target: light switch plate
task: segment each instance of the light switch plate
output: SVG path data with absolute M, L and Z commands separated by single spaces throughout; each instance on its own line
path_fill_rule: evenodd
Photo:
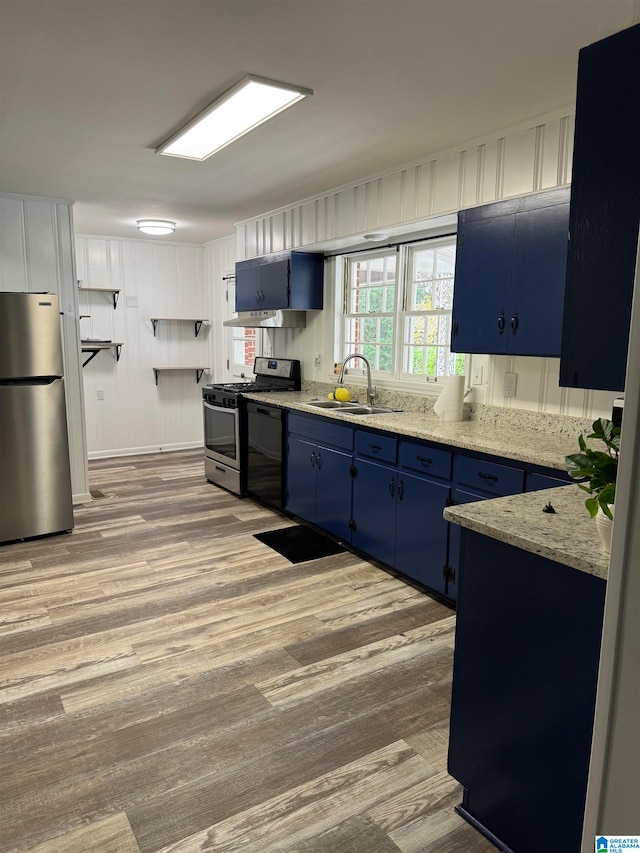
M 509 372 L 504 374 L 504 390 L 503 392 L 505 397 L 515 397 L 516 393 L 517 374 L 515 373 Z
M 483 385 L 483 366 L 478 366 L 473 371 L 472 385 Z

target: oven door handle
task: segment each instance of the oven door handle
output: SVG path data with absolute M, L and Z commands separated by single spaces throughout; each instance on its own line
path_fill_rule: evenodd
M 235 415 L 237 413 L 237 409 L 232 407 L 226 407 L 213 405 L 205 401 L 204 402 L 204 407 L 213 411 L 228 412 Z

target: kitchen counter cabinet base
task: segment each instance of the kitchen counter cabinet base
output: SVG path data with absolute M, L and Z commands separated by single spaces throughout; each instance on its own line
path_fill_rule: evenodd
M 360 427 L 356 429 L 324 414 L 303 414 L 290 410 L 288 418 L 287 485 L 286 511 L 338 538 L 363 556 L 372 559 L 451 606 L 456 603 L 459 574 L 459 547 L 460 529 L 443 518 L 443 510 L 451 504 L 452 494 L 456 502 L 480 501 L 500 495 L 521 493 L 530 477 L 532 488 L 559 485 L 565 475 L 550 479 L 550 469 L 507 464 L 512 460 L 472 452 L 458 453 L 450 446 L 407 440 L 402 434 Z M 318 469 L 318 454 L 322 460 Z
M 343 541 L 349 542 L 351 537 L 349 525 L 351 515 L 353 430 L 349 427 L 330 423 L 319 418 L 290 414 L 288 418 L 286 508 L 288 512 L 314 524 Z
M 460 814 L 469 815 L 507 848 L 522 853 L 535 853 L 552 845 L 553 849 L 579 850 L 591 743 L 606 581 L 463 528 L 461 542 L 462 571 L 457 613 L 448 770 L 467 790 Z

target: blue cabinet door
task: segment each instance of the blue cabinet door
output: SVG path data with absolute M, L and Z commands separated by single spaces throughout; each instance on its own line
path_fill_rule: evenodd
M 447 555 L 447 524 L 441 516 L 449 493 L 449 486 L 399 471 L 397 493 L 396 538 L 395 568 L 407 576 L 442 594 L 446 592 L 445 570 Z
M 261 283 L 261 303 L 260 308 L 264 310 L 277 310 L 289 307 L 289 289 L 290 285 L 289 272 L 289 259 L 285 259 L 262 266 Z
M 461 537 L 462 529 L 458 524 L 449 523 L 448 544 L 448 585 L 447 596 L 453 600 L 457 600 L 457 592 L 460 578 L 461 562 Z M 457 487 L 452 490 L 452 498 L 458 504 L 464 504 L 487 499 L 494 496 L 479 494 Z
M 631 27 L 582 49 L 579 54 L 575 127 L 572 172 L 569 250 L 567 264 L 560 378 L 561 386 L 618 391 L 624 390 L 640 213 L 640 109 L 640 24 Z M 594 336 L 606 340 L 606 355 L 594 342 Z
M 517 213 L 516 218 L 514 260 L 507 335 L 507 353 L 523 355 L 559 357 L 561 349 L 562 327 L 569 218 L 569 202 Z
M 451 351 L 458 352 L 505 354 L 507 347 L 507 327 L 509 315 L 509 292 L 514 241 L 515 215 L 508 215 L 483 218 L 469 218 L 466 211 L 460 211 L 458 218 L 458 247 L 456 251 L 455 280 L 452 319 L 452 334 Z
M 289 259 L 286 257 L 275 260 L 260 258 L 236 263 L 235 288 L 236 294 L 235 307 L 236 311 L 261 310 L 272 310 L 288 308 L 289 292 Z
M 351 533 L 350 529 L 352 480 L 351 471 L 352 457 L 351 453 L 325 447 L 319 444 L 316 448 L 316 513 L 315 524 L 347 542 L 351 541 Z
M 392 567 L 394 566 L 396 519 L 396 499 L 398 476 L 395 468 L 364 460 L 357 459 L 357 475 L 353 482 L 353 517 L 356 529 L 352 532 L 352 544 L 362 551 Z
M 316 517 L 316 483 L 317 465 L 316 448 L 315 444 L 290 436 L 288 440 L 287 467 L 287 490 L 286 509 L 301 518 L 315 523 Z
M 562 188 L 495 203 L 459 212 L 451 346 L 452 351 L 516 355 L 559 356 L 561 349 L 564 286 L 568 243 L 569 189 Z

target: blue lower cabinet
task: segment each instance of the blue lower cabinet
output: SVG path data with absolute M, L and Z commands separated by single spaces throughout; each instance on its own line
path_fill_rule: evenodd
M 563 486 L 573 482 L 566 474 L 563 479 L 561 472 L 558 472 L 558 476 L 554 477 L 538 473 L 527 473 L 526 478 L 526 491 L 528 492 Z
M 287 485 L 286 509 L 297 516 L 315 524 L 343 540 L 350 541 L 351 495 L 351 473 L 352 455 L 350 451 L 342 451 L 290 436 L 288 440 Z
M 352 544 L 364 552 L 437 593 L 448 595 L 445 571 L 447 563 L 447 525 L 442 516 L 450 491 L 448 484 L 435 482 L 394 467 L 359 458 L 356 462 L 357 475 L 353 483 L 353 513 L 355 525 L 352 534 Z
M 398 476 L 396 468 L 365 460 L 357 459 L 357 475 L 353 482 L 353 514 L 355 525 L 351 539 L 353 546 L 392 567 L 395 563 L 396 523 L 396 495 L 398 483 Z
M 449 529 L 447 570 L 448 586 L 448 596 L 453 600 L 457 600 L 457 593 L 461 570 L 460 561 L 460 550 L 461 528 L 455 524 L 450 524 Z M 457 487 L 452 490 L 452 503 L 457 504 L 463 504 L 470 503 L 487 499 L 493 496 L 474 493 Z
M 351 499 L 352 479 L 351 475 L 352 453 L 317 445 L 315 450 L 316 456 L 316 509 L 315 524 L 348 543 L 352 539 L 349 525 L 351 514 Z
M 464 793 L 459 813 L 484 834 L 490 833 L 498 849 L 527 853 L 580 850 L 595 702 L 606 581 L 468 530 L 462 530 L 463 573 L 457 611 L 448 761 L 448 772 L 463 785 Z
M 287 494 L 286 507 L 288 511 L 305 520 L 315 523 L 316 519 L 316 482 L 317 472 L 315 455 L 316 445 L 298 438 L 289 437 L 288 442 L 287 475 Z
M 447 560 L 447 535 L 448 525 L 441 516 L 449 495 L 450 485 L 433 482 L 401 471 L 398 475 L 396 528 L 395 568 L 407 576 L 441 594 L 448 594 L 445 572 Z

